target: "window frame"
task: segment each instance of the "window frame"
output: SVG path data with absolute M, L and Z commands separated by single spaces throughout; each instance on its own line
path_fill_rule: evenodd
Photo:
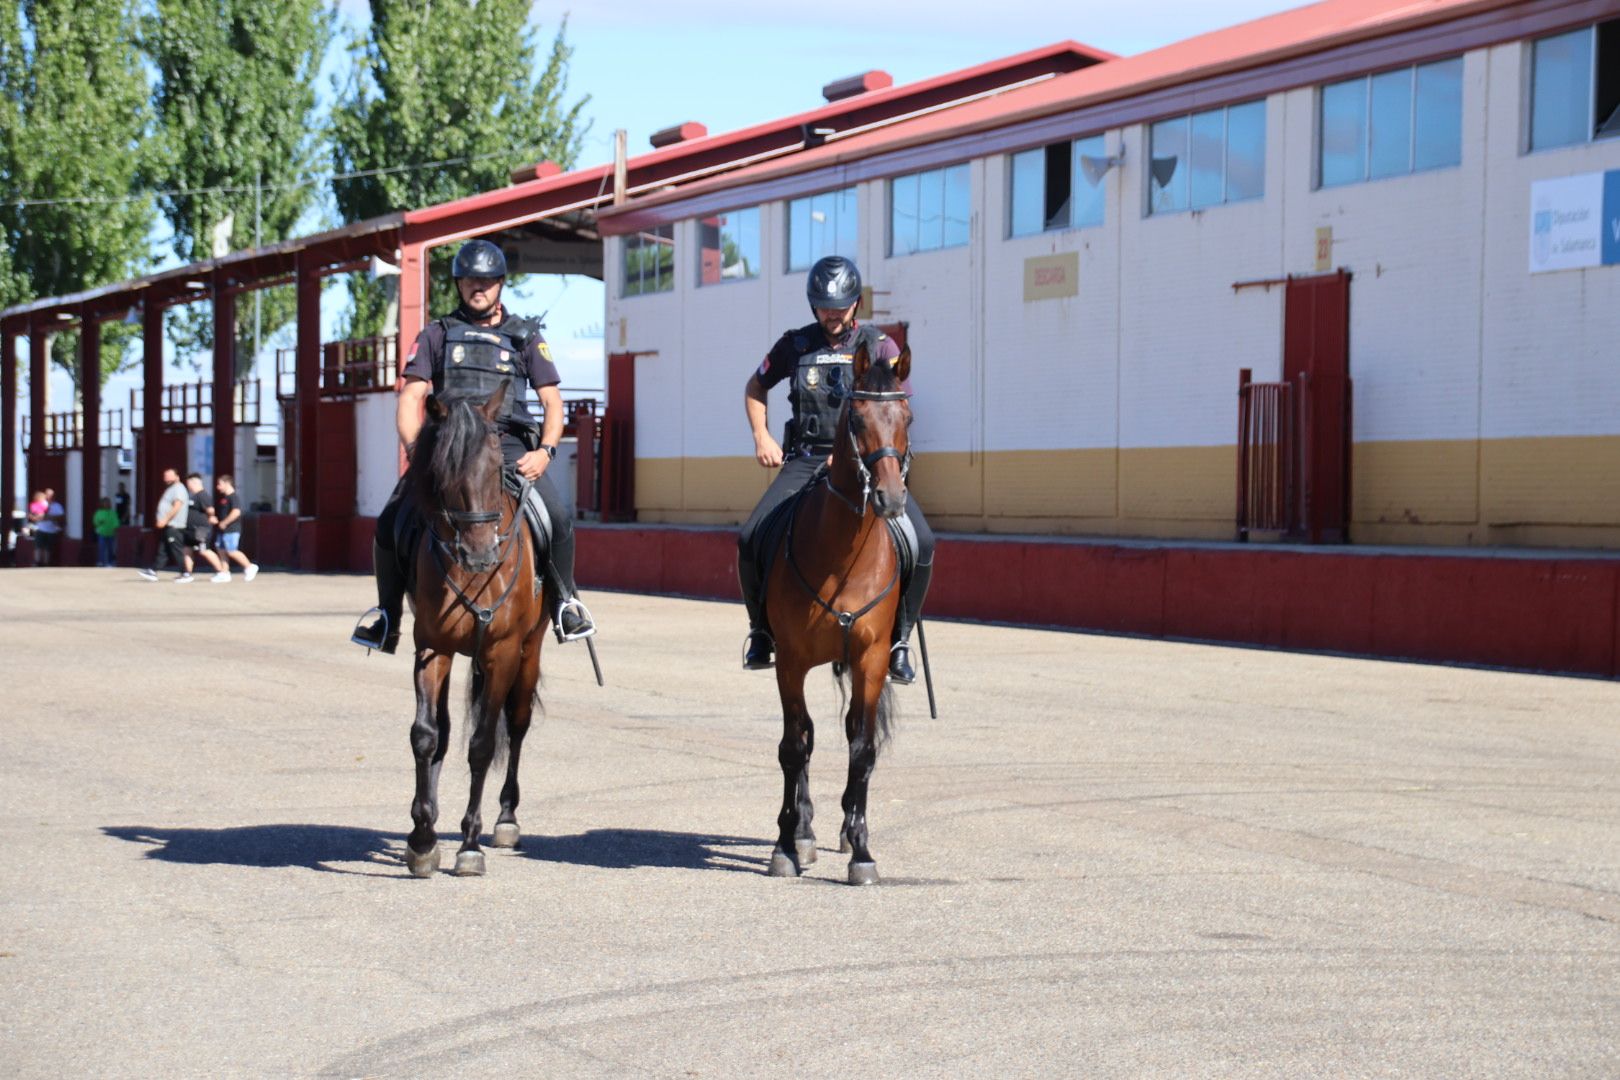
M 886 184 L 888 216 L 888 231 L 885 250 L 887 258 L 900 258 L 966 247 L 972 244 L 972 214 L 973 192 L 971 162 L 959 162 L 948 165 L 937 166 L 891 177 Z M 915 218 L 917 243 L 908 250 L 897 250 L 896 205 L 895 198 L 897 185 L 908 180 L 917 182 L 919 190 L 917 214 Z M 941 199 L 940 243 L 934 246 L 922 246 L 922 205 L 921 184 L 924 178 L 938 174 Z M 950 173 L 958 171 L 965 176 L 964 231 L 963 238 L 955 241 L 949 240 L 950 200 Z
M 678 284 L 678 262 L 676 248 L 675 223 L 667 223 L 623 236 L 620 264 L 620 300 L 653 295 L 661 295 L 675 292 Z M 653 275 L 654 287 L 641 286 L 632 292 L 630 288 L 630 260 L 633 252 L 648 250 L 656 250 L 664 247 L 669 250 L 669 286 L 662 288 L 656 287 L 658 275 L 656 268 Z M 650 243 L 648 237 L 667 240 L 667 244 Z M 638 281 L 645 281 L 646 276 L 644 272 L 638 275 Z
M 812 268 L 815 262 L 828 255 L 840 254 L 849 257 L 857 256 L 860 239 L 860 185 L 857 183 L 838 188 L 820 191 L 787 200 L 783 203 L 784 215 L 784 242 L 783 263 L 788 274 L 805 272 Z M 806 265 L 796 266 L 793 261 L 793 207 L 800 203 L 812 203 L 817 198 L 823 196 L 844 196 L 847 192 L 854 218 L 851 241 L 851 251 L 832 250 L 819 255 L 812 255 Z M 835 235 L 842 230 L 835 224 L 833 231 Z
M 1461 167 L 1463 162 L 1464 141 L 1460 133 L 1465 111 L 1461 106 L 1462 95 L 1466 93 L 1466 54 L 1460 53 L 1445 57 L 1373 71 L 1315 86 L 1313 186 L 1314 191 L 1332 190 Z M 1457 161 L 1419 166 L 1420 117 L 1419 72 L 1423 69 L 1456 63 L 1458 74 L 1458 114 Z M 1359 152 L 1361 175 L 1357 178 L 1327 182 L 1325 163 L 1327 125 L 1324 112 L 1328 90 L 1351 87 L 1360 83 L 1362 106 L 1362 128 Z M 1406 168 L 1375 174 L 1375 132 L 1374 81 L 1395 74 L 1406 75 L 1407 112 L 1406 137 Z
M 1108 156 L 1107 129 L 1087 134 L 1006 153 L 1004 171 L 1006 195 L 1003 240 L 1021 240 L 1059 232 L 1105 227 L 1107 222 L 1107 194 L 1104 181 L 1092 186 L 1086 182 L 1080 164 L 1081 144 L 1096 142 L 1101 156 Z M 1036 153 L 1041 155 L 1041 185 L 1038 195 L 1043 225 L 1038 230 L 1019 232 L 1016 227 L 1017 186 L 1016 182 L 1017 158 Z M 1046 224 L 1048 160 L 1055 149 L 1063 147 L 1062 156 L 1067 163 L 1069 190 L 1065 205 L 1065 221 L 1060 224 Z M 1100 194 L 1101 215 L 1094 221 L 1077 222 L 1075 211 L 1082 185 Z
M 1264 201 L 1266 197 L 1265 175 L 1269 148 L 1269 94 L 1211 108 L 1178 113 L 1145 122 L 1143 136 L 1147 166 L 1143 171 L 1145 217 L 1164 217 L 1182 213 L 1197 213 L 1217 207 Z M 1159 208 L 1155 206 L 1152 164 L 1154 157 L 1154 128 L 1168 123 L 1180 123 L 1186 142 L 1185 183 L 1185 205 Z M 1232 197 L 1232 110 L 1257 106 L 1260 114 L 1260 189 L 1257 194 Z M 1194 204 L 1193 196 L 1194 119 L 1219 113 L 1221 120 L 1221 197 L 1218 201 Z M 1171 190 L 1167 184 L 1162 190 Z
M 1521 143 L 1521 154 L 1537 154 L 1584 146 L 1620 138 L 1620 129 L 1600 135 L 1597 125 L 1620 113 L 1620 101 L 1608 118 L 1598 114 L 1602 61 L 1603 27 L 1609 27 L 1614 40 L 1611 49 L 1616 61 L 1620 61 L 1620 18 L 1598 20 L 1584 25 L 1530 39 L 1525 42 L 1524 77 L 1523 82 L 1525 89 L 1521 113 L 1524 122 Z M 1539 147 L 1535 145 L 1536 78 L 1538 66 L 1536 58 L 1537 46 L 1544 42 L 1584 33 L 1588 39 L 1588 49 L 1585 94 L 1585 116 L 1581 139 Z
M 694 281 L 697 288 L 711 288 L 719 286 L 739 284 L 757 280 L 763 276 L 765 262 L 763 236 L 764 207 L 757 205 L 738 207 L 708 215 L 714 217 L 752 213 L 756 218 L 754 229 L 759 249 L 758 256 L 753 272 L 739 277 L 725 278 L 722 262 L 722 276 L 715 282 L 703 281 L 702 259 L 704 250 L 701 240 L 701 230 L 706 227 L 703 218 L 692 218 L 692 229 L 700 231 L 694 246 L 694 254 L 698 261 Z M 715 226 L 723 238 L 725 226 Z

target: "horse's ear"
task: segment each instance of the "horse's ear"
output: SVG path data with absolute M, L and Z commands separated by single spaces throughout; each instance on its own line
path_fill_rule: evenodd
M 509 383 L 503 381 L 479 409 L 484 418 L 492 423 L 501 415 L 504 409 L 509 388 Z
M 890 362 L 890 366 L 898 381 L 903 383 L 909 378 L 911 355 L 908 344 L 901 349 L 900 355 Z
M 440 398 L 435 394 L 430 394 L 426 400 L 426 414 L 435 422 L 441 422 L 448 416 L 448 409 Z
M 870 367 L 871 361 L 867 345 L 864 339 L 858 344 L 853 356 L 852 367 L 853 384 L 858 386 L 863 382 Z

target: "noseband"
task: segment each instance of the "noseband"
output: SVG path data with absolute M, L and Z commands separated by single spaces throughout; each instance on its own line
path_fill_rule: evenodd
M 847 425 L 859 482 L 861 486 L 861 497 L 859 505 L 841 492 L 833 485 L 830 472 L 823 478 L 828 490 L 860 517 L 864 517 L 867 505 L 875 489 L 875 478 L 872 471 L 878 462 L 885 458 L 893 458 L 900 462 L 902 484 L 906 482 L 913 455 L 909 447 L 903 455 L 894 446 L 885 445 L 865 455 L 861 454 L 859 443 L 853 430 Z M 908 400 L 911 394 L 902 391 L 882 391 L 852 390 L 849 394 L 850 400 L 892 402 Z

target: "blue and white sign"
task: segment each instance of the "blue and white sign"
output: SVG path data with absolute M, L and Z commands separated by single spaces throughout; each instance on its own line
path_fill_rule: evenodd
M 1620 170 L 1534 182 L 1531 197 L 1529 271 L 1533 273 L 1620 264 Z

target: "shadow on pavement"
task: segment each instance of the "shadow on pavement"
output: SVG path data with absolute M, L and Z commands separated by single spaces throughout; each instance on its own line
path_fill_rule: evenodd
M 104 826 L 101 831 L 108 837 L 149 846 L 144 857 L 179 864 L 226 865 L 270 868 L 301 867 L 316 871 L 364 876 L 397 876 L 402 865 L 404 834 L 354 827 L 308 824 L 279 824 L 211 829 L 139 826 Z M 612 869 L 653 868 L 709 869 L 757 873 L 768 863 L 769 842 L 754 838 L 635 829 L 601 829 L 570 836 L 523 836 L 517 854 L 540 861 Z M 341 864 L 377 863 L 379 872 L 348 869 Z M 459 844 L 459 836 L 440 832 L 441 843 Z M 762 849 L 765 855 L 738 854 L 738 848 Z
M 102 832 L 109 837 L 150 846 L 146 858 L 184 864 L 229 865 L 270 868 L 301 867 L 317 871 L 368 876 L 397 876 L 404 834 L 362 828 L 309 824 L 278 824 L 224 828 L 166 828 L 142 826 L 104 826 Z M 381 875 L 346 869 L 332 864 L 372 862 L 397 869 Z
M 636 829 L 598 829 L 571 836 L 524 836 L 519 843 L 519 854 L 543 861 L 609 869 L 660 868 L 708 869 L 758 873 L 768 862 L 770 842 L 756 838 Z M 732 849 L 757 848 L 767 852 L 762 856 L 738 854 Z

